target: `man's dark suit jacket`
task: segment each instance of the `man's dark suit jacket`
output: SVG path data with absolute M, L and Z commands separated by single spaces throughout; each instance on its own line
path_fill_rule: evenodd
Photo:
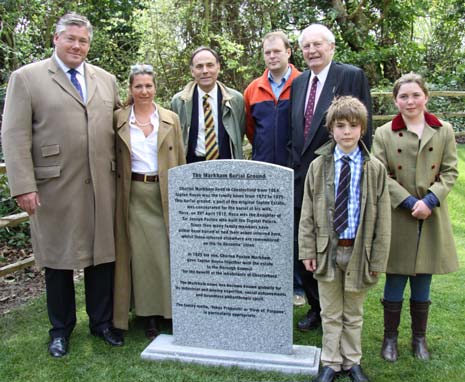
M 309 134 L 304 141 L 304 110 L 308 84 L 311 76 L 311 71 L 306 71 L 292 82 L 290 101 L 290 115 L 291 131 L 289 144 L 290 154 L 290 167 L 294 169 L 294 206 L 300 209 L 302 204 L 304 183 L 309 166 L 316 156 L 315 151 L 330 139 L 329 133 L 325 126 L 326 113 L 333 99 L 338 96 L 350 95 L 356 97 L 368 108 L 368 129 L 363 139 L 366 145 L 370 150 L 372 133 L 371 112 L 371 99 L 368 81 L 363 71 L 359 68 L 351 65 L 332 62 L 323 88 L 314 112 Z

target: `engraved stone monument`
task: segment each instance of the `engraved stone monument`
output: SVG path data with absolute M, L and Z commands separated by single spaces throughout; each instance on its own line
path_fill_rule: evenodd
M 284 167 L 252 161 L 228 160 L 217 160 L 186 165 L 169 170 L 170 243 L 173 320 L 173 336 L 161 335 L 141 354 L 144 359 L 166 359 L 217 365 L 228 365 L 294 373 L 315 374 L 318 370 L 319 348 L 292 345 L 293 246 L 293 171 Z

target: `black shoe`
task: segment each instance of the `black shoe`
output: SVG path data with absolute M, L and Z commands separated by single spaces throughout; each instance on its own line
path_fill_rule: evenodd
M 350 370 L 349 368 L 348 373 L 350 377 L 353 382 L 369 382 L 369 380 L 367 376 L 364 373 L 360 365 L 354 365 Z
M 321 318 L 319 312 L 318 312 L 314 310 L 310 310 L 305 318 L 298 322 L 297 325 L 297 329 L 301 331 L 307 331 L 316 329 L 320 327 L 321 325 Z
M 321 370 L 319 374 L 311 381 L 314 382 L 331 382 L 335 379 L 336 373 L 333 369 L 328 366 L 324 366 Z
M 119 334 L 115 333 L 112 329 L 113 328 L 106 328 L 99 332 L 91 331 L 91 334 L 95 336 L 100 337 L 104 340 L 104 342 L 112 346 L 123 346 L 124 342 L 123 337 Z
M 68 353 L 68 342 L 66 338 L 64 337 L 55 337 L 57 338 L 52 338 L 49 344 L 48 349 L 51 356 L 56 358 L 60 358 L 64 356 Z

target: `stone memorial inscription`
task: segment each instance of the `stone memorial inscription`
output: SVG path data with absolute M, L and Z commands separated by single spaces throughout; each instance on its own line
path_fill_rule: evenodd
M 292 343 L 292 171 L 276 166 L 244 161 L 215 161 L 180 167 L 184 172 L 180 182 L 172 182 L 170 173 L 170 220 L 172 271 L 173 321 L 175 341 L 185 345 L 272 352 L 291 352 Z M 270 328 L 281 332 L 270 341 Z

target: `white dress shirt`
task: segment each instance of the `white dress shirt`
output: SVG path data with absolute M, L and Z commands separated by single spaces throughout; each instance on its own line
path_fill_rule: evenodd
M 331 63 L 330 63 L 317 75 L 315 75 L 312 71 L 311 74 L 307 89 L 305 105 L 304 111 L 305 109 L 306 111 L 311 89 L 311 85 L 314 77 L 318 77 L 317 88 L 315 98 L 314 109 L 316 108 L 320 96 L 327 77 Z
M 132 107 L 129 119 L 130 131 L 131 153 L 131 168 L 132 172 L 149 175 L 153 175 L 158 174 L 158 148 L 157 148 L 159 124 L 159 115 L 156 108 L 150 118 L 150 120 L 153 126 L 153 131 L 146 137 L 141 129 L 136 124 L 135 120 L 134 107 Z

